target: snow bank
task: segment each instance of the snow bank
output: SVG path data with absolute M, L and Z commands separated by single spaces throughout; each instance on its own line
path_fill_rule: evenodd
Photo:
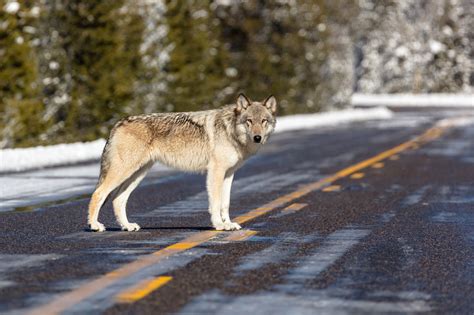
M 344 123 L 359 121 L 379 119 L 388 119 L 392 118 L 393 114 L 391 111 L 383 107 L 375 107 L 377 108 L 365 109 L 349 109 L 331 112 L 285 116 L 278 118 L 275 132 L 280 132 L 292 130 L 315 128 L 316 127 L 335 126 Z
M 66 165 L 95 160 L 99 159 L 106 142 L 103 138 L 95 141 L 89 142 L 65 144 L 46 146 L 41 146 L 29 148 L 8 149 L 0 150 L 0 173 L 5 172 L 13 172 L 52 166 Z
M 105 142 L 104 138 L 90 142 L 65 144 L 18 149 L 8 149 L 0 150 L 0 173 L 22 171 L 47 167 L 65 165 L 96 160 L 100 158 Z M 385 108 L 373 108 L 371 109 L 352 109 L 330 112 L 310 114 L 286 116 L 278 118 L 278 122 L 275 132 L 280 132 L 292 130 L 303 129 L 326 126 L 334 126 L 343 123 L 373 119 L 388 119 L 392 117 L 392 112 Z
M 352 96 L 351 102 L 353 106 L 362 107 L 384 106 L 397 107 L 474 107 L 474 94 L 429 94 L 357 94 L 357 93 Z

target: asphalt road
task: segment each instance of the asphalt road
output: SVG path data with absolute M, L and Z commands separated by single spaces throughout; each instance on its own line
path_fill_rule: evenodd
M 129 217 L 143 227 L 139 232 L 120 232 L 114 221 L 110 203 L 101 211 L 101 221 L 110 229 L 102 234 L 85 231 L 87 198 L 34 207 L 17 209 L 0 213 L 0 313 L 73 314 L 153 314 L 170 313 L 193 314 L 237 313 L 262 314 L 474 314 L 474 123 L 451 118 L 459 116 L 466 118 L 473 113 L 455 112 L 448 115 L 441 112 L 401 112 L 393 120 L 367 122 L 328 128 L 276 134 L 264 149 L 237 173 L 232 194 L 231 214 L 245 229 L 238 232 L 216 232 L 209 228 L 204 176 L 173 173 L 141 186 L 132 194 L 128 207 Z

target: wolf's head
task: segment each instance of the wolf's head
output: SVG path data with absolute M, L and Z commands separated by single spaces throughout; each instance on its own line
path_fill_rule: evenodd
M 264 144 L 275 128 L 276 120 L 276 114 L 277 104 L 274 96 L 270 96 L 262 102 L 253 102 L 243 94 L 239 94 L 235 107 L 235 112 L 237 116 L 237 130 L 239 134 L 239 138 L 246 138 L 244 142 L 245 143 L 251 142 L 259 144 Z

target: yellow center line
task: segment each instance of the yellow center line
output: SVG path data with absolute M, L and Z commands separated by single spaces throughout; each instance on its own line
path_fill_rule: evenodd
M 323 192 L 334 192 L 339 191 L 341 190 L 341 186 L 339 185 L 330 185 L 332 186 L 328 186 L 322 189 Z
M 170 256 L 201 244 L 211 239 L 222 232 L 216 231 L 204 231 L 192 235 L 180 242 L 173 244 L 155 252 L 138 258 L 138 259 L 104 275 L 60 296 L 49 303 L 32 310 L 29 314 L 35 314 L 39 315 L 46 314 L 57 314 L 73 306 L 83 300 L 91 296 L 122 279 L 123 279 L 149 266 L 153 265 Z
M 123 303 L 132 303 L 141 299 L 150 294 L 150 293 L 163 286 L 167 283 L 173 279 L 169 276 L 161 276 L 151 279 L 146 279 L 140 282 L 133 287 L 119 293 L 116 298 L 118 302 Z
M 350 177 L 350 178 L 355 179 L 360 179 L 364 177 L 366 175 L 362 172 L 356 172 L 358 173 L 353 173 Z
M 308 205 L 307 203 L 293 203 L 282 210 L 283 212 L 290 211 L 288 212 L 293 212 L 298 211 L 302 209 Z
M 373 163 L 372 168 L 378 169 L 383 168 L 385 164 L 383 162 L 379 162 L 374 164 Z
M 64 293 L 52 301 L 31 311 L 29 314 L 57 314 L 67 309 L 122 279 L 127 277 L 170 256 L 199 245 L 213 238 L 217 235 L 223 233 L 227 233 L 224 231 L 204 231 L 195 233 L 182 241 L 164 248 L 153 253 L 140 257 L 136 260 L 85 284 L 69 292 Z M 337 180 L 341 179 L 410 148 L 424 144 L 441 136 L 445 129 L 450 127 L 449 122 L 441 126 L 436 126 L 429 129 L 421 135 L 390 149 L 363 161 L 343 169 L 332 175 L 312 183 L 308 184 L 293 192 L 282 196 L 260 207 L 246 213 L 235 218 L 234 221 L 241 224 L 261 216 L 275 209 L 312 192 L 324 188 Z
M 184 250 L 189 249 L 198 245 L 200 244 L 196 242 L 181 242 L 179 243 L 173 244 L 167 247 L 168 250 Z

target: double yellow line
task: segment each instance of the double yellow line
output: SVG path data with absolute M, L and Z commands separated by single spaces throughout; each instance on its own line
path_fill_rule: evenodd
M 145 268 L 158 263 L 168 257 L 197 246 L 213 238 L 219 234 L 229 232 L 219 231 L 203 231 L 194 234 L 180 242 L 168 246 L 153 253 L 140 257 L 136 260 L 85 284 L 73 290 L 62 295 L 50 302 L 33 310 L 30 314 L 36 314 L 40 315 L 49 314 L 56 314 L 66 310 L 85 299 L 94 295 L 109 286 Z M 235 221 L 241 224 L 266 214 L 288 203 L 329 185 L 336 181 L 359 171 L 397 154 L 412 148 L 416 148 L 441 136 L 445 130 L 452 125 L 446 122 L 443 124 L 436 125 L 415 138 L 361 162 L 343 169 L 332 175 L 312 183 L 308 184 L 293 192 L 282 196 L 262 206 L 248 212 L 235 218 Z M 142 284 L 143 290 L 138 288 L 122 295 L 122 300 L 127 301 L 134 301 L 144 296 L 153 290 L 171 280 L 169 277 L 159 277 L 153 280 L 146 280 Z

